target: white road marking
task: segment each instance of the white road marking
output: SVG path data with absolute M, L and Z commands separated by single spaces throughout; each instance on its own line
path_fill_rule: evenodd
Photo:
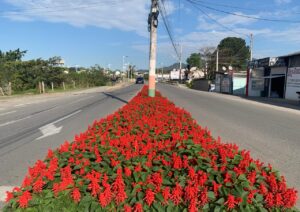
M 8 191 L 12 191 L 15 186 L 0 186 L 0 201 L 4 202 L 6 198 L 6 192 Z
M 18 111 L 12 111 L 8 112 L 0 114 L 0 116 L 2 116 L 10 114 L 17 112 Z
M 40 128 L 39 129 L 43 135 L 42 136 L 35 139 L 36 140 L 40 140 L 46 137 L 54 135 L 60 133 L 63 127 L 64 126 L 57 127 L 53 124 L 55 124 L 62 121 L 75 115 L 78 113 L 79 113 L 83 110 L 79 110 L 73 113 L 63 117 L 55 121 L 44 126 Z
M 1 124 L 0 123 L 0 127 L 6 126 L 11 124 L 25 120 L 31 118 L 32 116 L 31 115 L 20 119 L 14 120 Z
M 63 126 L 59 127 L 57 127 L 53 124 L 50 124 L 46 125 L 40 128 L 39 129 L 43 135 L 35 140 L 40 140 L 49 136 L 50 136 L 60 133 L 61 129 L 62 131 Z
M 61 118 L 49 124 L 55 124 L 62 121 L 75 115 L 78 113 L 79 113 L 83 110 L 77 110 L 79 111 L 75 111 L 75 112 Z
M 14 106 L 15 107 L 22 107 L 28 104 L 19 104 Z

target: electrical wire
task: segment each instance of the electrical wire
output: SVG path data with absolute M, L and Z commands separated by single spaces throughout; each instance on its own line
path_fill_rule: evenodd
M 292 23 L 300 23 L 300 20 L 290 20 L 276 19 L 262 18 L 246 15 L 236 13 L 227 11 L 214 8 L 206 5 L 195 0 L 186 0 L 195 4 L 199 5 L 201 7 L 207 8 L 207 9 L 219 12 L 226 14 L 237 16 L 245 18 L 257 20 L 264 21 L 275 22 Z
M 161 16 L 166 30 L 171 42 L 176 54 L 179 60 L 180 56 L 180 55 L 176 47 L 176 45 L 170 29 L 170 28 L 166 14 L 167 14 L 166 11 L 164 4 L 164 0 L 160 0 L 161 4 L 159 3 L 158 5 Z
M 193 1 L 189 0 L 185 0 L 188 2 L 193 5 L 194 5 L 194 7 L 204 14 L 204 15 L 217 24 L 223 28 L 234 33 L 238 35 L 242 35 L 243 37 L 245 36 L 249 38 L 250 38 L 250 36 L 244 33 L 238 32 L 226 26 L 215 19 L 206 12 L 196 4 Z
M 48 13 L 57 12 L 74 10 L 79 9 L 93 8 L 97 6 L 106 4 L 106 5 L 110 6 L 114 6 L 122 2 L 120 1 L 104 1 L 98 2 L 100 1 L 96 2 L 93 2 L 82 5 L 71 7 L 73 6 L 68 5 L 56 7 L 37 7 L 29 9 L 19 10 L 21 9 L 7 10 L 0 10 L 0 16 L 11 14 L 17 15 L 18 14 L 22 15 L 26 14 L 31 15 L 31 14 Z

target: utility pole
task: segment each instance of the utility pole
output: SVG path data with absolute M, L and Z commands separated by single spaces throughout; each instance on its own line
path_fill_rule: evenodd
M 179 65 L 180 63 L 179 67 L 180 71 L 179 69 L 179 73 L 180 77 L 179 75 L 180 83 L 182 82 L 182 77 L 181 73 L 182 67 L 182 43 L 180 46 L 180 52 Z
M 251 32 L 250 37 L 250 61 L 254 60 L 253 59 L 253 35 Z
M 247 69 L 247 74 L 246 89 L 246 94 L 247 98 L 249 96 L 249 92 L 251 84 L 252 84 L 251 78 L 252 70 L 250 65 Z M 250 37 L 250 63 L 251 65 L 251 61 L 253 60 L 253 35 L 251 32 Z
M 219 68 L 218 70 L 219 62 L 219 50 L 217 47 L 216 58 L 216 72 L 218 72 Z
M 148 29 L 150 33 L 150 53 L 149 72 L 149 86 L 148 95 L 151 97 L 155 97 L 155 81 L 156 61 L 156 55 L 157 39 L 157 35 L 158 17 L 159 13 L 158 8 L 158 0 L 151 0 L 151 9 L 148 18 Z

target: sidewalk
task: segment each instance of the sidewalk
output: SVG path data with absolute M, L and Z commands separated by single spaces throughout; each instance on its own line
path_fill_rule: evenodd
M 213 92 L 209 92 L 192 89 L 188 88 L 185 84 L 179 84 L 179 83 L 175 85 L 177 86 L 184 89 L 188 89 L 192 91 L 198 92 L 207 93 L 207 95 L 211 95 L 220 96 L 220 97 L 236 101 L 248 101 L 249 103 L 258 104 L 279 109 L 288 109 L 295 110 L 299 112 L 300 112 L 300 102 L 295 100 L 291 100 L 275 98 L 258 97 L 254 97 L 238 96 L 227 94 Z
M 122 82 L 112 86 L 103 86 L 76 90 L 63 92 L 51 93 L 40 94 L 30 95 L 24 95 L 10 96 L 0 97 L 0 111 L 4 110 L 5 108 L 13 106 L 20 107 L 24 106 L 24 105 L 42 102 L 57 98 L 58 97 L 67 97 L 76 95 L 80 95 L 84 94 L 101 92 L 108 91 L 108 92 L 117 89 L 124 87 L 125 87 L 132 84 L 131 82 Z

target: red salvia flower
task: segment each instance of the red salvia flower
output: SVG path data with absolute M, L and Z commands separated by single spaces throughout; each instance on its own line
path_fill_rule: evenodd
M 177 182 L 176 185 L 172 192 L 171 200 L 172 200 L 175 205 L 179 205 L 181 201 L 182 195 L 182 188 Z
M 136 203 L 134 208 L 134 212 L 143 212 L 143 207 L 141 203 Z
M 28 207 L 29 202 L 32 198 L 31 193 L 28 191 L 24 191 L 21 196 L 20 196 L 18 201 L 21 208 L 25 208 Z
M 235 198 L 233 195 L 229 194 L 228 193 L 227 200 L 224 204 L 225 205 L 226 205 L 228 209 L 232 209 L 235 208 L 236 203 Z
M 75 202 L 79 202 L 81 198 L 81 196 L 80 192 L 78 188 L 74 188 L 74 189 L 72 193 L 72 197 Z
M 169 187 L 165 187 L 162 191 L 162 193 L 165 203 L 167 203 L 170 197 L 170 188 Z
M 272 208 L 274 205 L 274 197 L 272 193 L 268 193 L 265 198 L 265 201 L 268 208 Z
M 6 203 L 9 202 L 13 197 L 14 199 L 14 195 L 13 192 L 6 191 L 6 197 L 5 201 Z
M 155 198 L 155 194 L 151 189 L 147 189 L 145 194 L 145 198 L 144 199 L 148 206 L 152 205 L 153 202 Z
M 124 170 L 124 174 L 128 177 L 130 177 L 132 173 L 130 169 L 127 167 L 125 167 Z
M 132 212 L 132 207 L 128 205 L 124 205 L 124 212 Z
M 42 191 L 43 187 L 45 184 L 42 179 L 41 177 L 39 178 L 34 182 L 33 187 L 33 191 L 37 193 L 43 192 Z

